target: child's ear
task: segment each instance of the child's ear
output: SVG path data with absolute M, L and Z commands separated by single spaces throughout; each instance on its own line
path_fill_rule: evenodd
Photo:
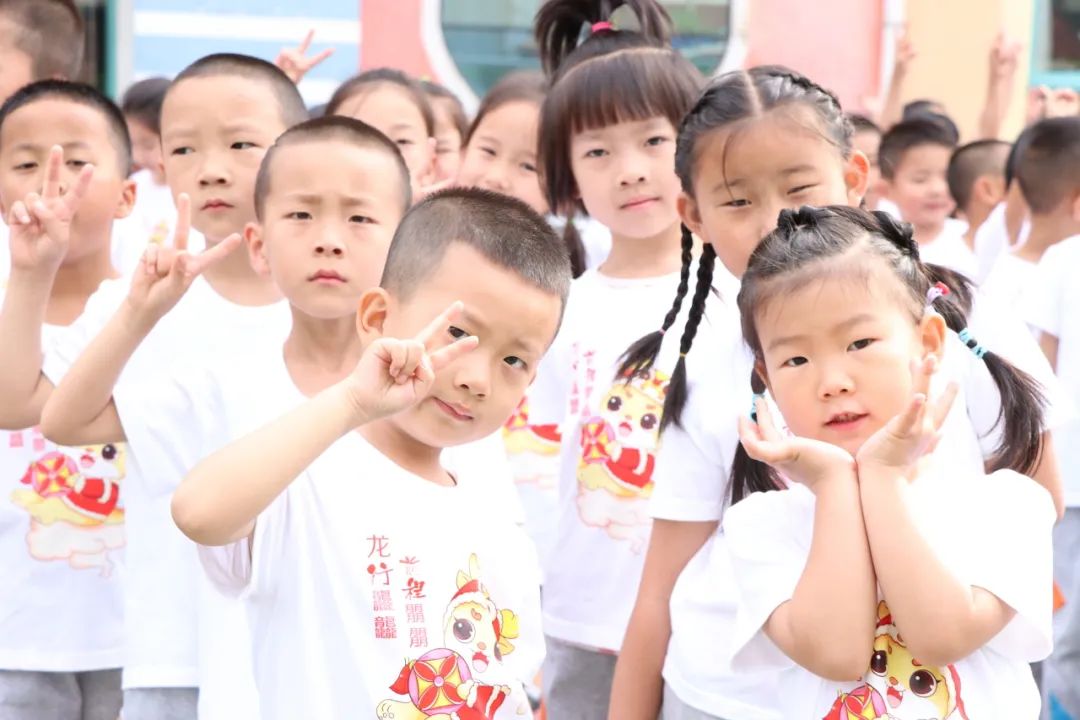
M 393 304 L 392 299 L 385 289 L 378 287 L 370 289 L 363 294 L 359 303 L 356 320 L 358 334 L 365 344 L 384 335 L 387 318 Z
M 870 169 L 870 162 L 865 154 L 857 150 L 852 152 L 851 157 L 847 160 L 844 172 L 844 179 L 848 197 L 848 204 L 852 207 L 858 207 L 866 194 L 868 186 Z
M 768 375 L 765 368 L 764 362 L 760 359 L 756 359 L 753 367 L 753 371 L 765 386 L 767 390 L 771 393 L 771 386 Z
M 972 196 L 982 204 L 989 207 L 995 206 L 1004 199 L 1005 193 L 1004 178 L 991 175 L 983 175 L 976 179 L 973 189 Z
M 253 222 L 248 222 L 243 229 L 243 238 L 249 254 L 249 259 L 254 270 L 259 274 L 265 277 L 270 276 L 270 271 L 263 234 L 263 229 L 261 225 Z
M 114 219 L 122 219 L 128 217 L 132 212 L 135 205 L 137 193 L 136 185 L 134 181 L 128 179 L 123 182 L 120 199 L 114 213 Z
M 923 350 L 924 355 L 935 355 L 940 362 L 945 351 L 945 342 L 948 329 L 944 317 L 935 312 L 927 312 L 920 323 L 920 331 Z
M 677 210 L 683 222 L 690 230 L 693 234 L 705 242 L 709 242 L 708 238 L 703 233 L 703 222 L 700 213 L 699 207 L 694 198 L 685 192 L 680 192 L 677 201 Z
M 1071 209 L 1071 215 L 1074 222 L 1080 222 L 1080 192 L 1076 192 L 1071 199 L 1070 211 Z

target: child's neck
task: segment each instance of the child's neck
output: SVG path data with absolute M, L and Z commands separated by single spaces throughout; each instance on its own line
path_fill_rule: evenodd
M 62 263 L 56 274 L 46 309 L 45 322 L 52 325 L 69 325 L 81 315 L 89 298 L 99 287 L 104 280 L 119 277 L 112 263 L 110 247 L 107 243 L 102 250 L 74 261 Z
M 629 238 L 613 234 L 611 252 L 600 268 L 603 274 L 610 277 L 630 279 L 656 277 L 680 271 L 681 265 L 681 224 L 676 222 L 655 236 L 647 238 Z
M 968 223 L 968 227 L 963 236 L 963 240 L 969 249 L 974 251 L 975 247 L 975 237 L 980 227 L 985 223 L 993 209 L 994 206 L 987 207 L 973 202 L 971 206 L 965 210 L 964 214 Z
M 347 377 L 358 364 L 363 348 L 355 327 L 355 315 L 329 320 L 314 318 L 292 306 L 293 321 L 292 328 L 283 348 L 284 359 L 290 375 L 298 388 L 305 396 L 313 396 Z
M 271 279 L 258 274 L 251 265 L 245 245 L 241 246 L 204 271 L 203 277 L 218 294 L 233 303 L 246 306 L 261 306 L 271 304 L 281 299 L 280 291 Z M 216 246 L 221 240 L 206 237 L 207 247 Z
M 944 220 L 939 223 L 935 223 L 930 225 L 914 225 L 914 236 L 917 242 L 921 247 L 932 243 L 938 240 L 944 229 L 945 225 Z
M 1047 249 L 1061 241 L 1074 235 L 1080 234 L 1080 225 L 1070 215 L 1054 213 L 1048 214 L 1033 214 L 1031 216 L 1031 230 L 1027 240 L 1012 251 L 1017 258 L 1034 263 L 1038 263 Z
M 441 461 L 441 448 L 433 447 L 418 440 L 403 430 L 391 416 L 365 425 L 360 428 L 360 434 L 376 449 L 401 468 L 428 481 L 445 486 L 457 484 L 455 480 L 443 467 Z

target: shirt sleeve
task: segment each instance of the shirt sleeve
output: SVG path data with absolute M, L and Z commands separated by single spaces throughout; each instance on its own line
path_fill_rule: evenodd
M 970 585 L 984 588 L 1015 610 L 1016 615 L 988 645 L 989 649 L 1024 662 L 1036 662 L 1048 656 L 1053 646 L 1051 626 L 1053 574 L 1052 567 L 1052 531 L 1056 515 L 1049 493 L 1031 479 L 1012 471 L 1003 470 L 986 477 L 978 496 L 964 499 L 969 503 L 968 517 L 971 524 L 966 536 L 967 558 L 965 579 Z
M 61 331 L 43 348 L 44 352 L 42 372 L 54 386 L 60 383 L 85 349 L 111 318 L 126 296 L 126 289 L 120 281 L 112 280 L 105 283 L 88 300 L 82 314 L 72 324 Z
M 808 561 L 813 528 L 814 497 L 805 487 L 795 485 L 787 490 L 754 494 L 728 509 L 724 519 L 723 529 L 735 576 L 738 598 L 731 648 L 730 665 L 735 672 L 751 672 L 787 669 L 795 664 L 766 634 L 764 628 L 772 613 L 781 605 L 791 599 Z
M 290 515 L 290 489 L 285 489 L 257 519 L 252 535 L 223 546 L 198 546 L 199 558 L 207 578 L 216 589 L 228 597 L 246 598 L 253 594 L 264 592 L 272 588 L 278 558 L 282 557 Z

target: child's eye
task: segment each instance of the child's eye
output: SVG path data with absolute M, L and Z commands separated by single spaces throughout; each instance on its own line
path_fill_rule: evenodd
M 352 215 L 349 219 L 349 223 L 370 224 L 374 224 L 375 220 L 367 216 L 359 215 Z
M 804 357 L 800 356 L 796 356 L 785 361 L 782 365 L 782 367 L 798 367 L 804 365 L 808 363 L 808 359 Z
M 21 163 L 15 166 L 15 171 L 23 171 L 35 169 L 37 166 L 37 162 L 28 162 L 24 163 Z
M 244 140 L 240 140 L 239 142 L 235 142 L 231 145 L 229 147 L 230 150 L 249 150 L 254 147 L 255 147 L 255 143 Z
M 66 162 L 68 165 L 73 167 L 80 168 L 88 164 L 86 161 L 73 159 Z
M 491 157 L 495 157 L 498 155 L 494 149 L 486 147 L 480 147 L 481 152 Z
M 661 136 L 655 136 L 650 138 L 646 141 L 646 145 L 655 147 L 660 145 L 668 141 L 668 138 Z
M 722 204 L 724 207 L 739 208 L 748 207 L 750 204 L 748 200 L 744 199 L 734 199 L 730 201 Z
M 527 363 L 522 359 L 516 356 L 509 356 L 504 358 L 504 362 L 508 365 L 516 369 L 527 369 Z
M 401 146 L 409 146 L 414 144 L 412 140 L 403 138 L 396 140 L 396 143 Z
M 456 340 L 463 338 L 468 336 L 468 333 L 460 328 L 453 326 L 449 326 L 448 331 L 449 335 Z
M 599 148 L 595 148 L 585 152 L 584 157 L 589 158 L 598 158 L 603 156 L 607 154 L 606 150 Z
M 789 194 L 792 195 L 799 194 L 807 191 L 816 186 L 812 184 L 810 185 L 805 185 L 796 187 L 789 191 Z
M 286 217 L 287 219 L 298 220 L 308 220 L 312 219 L 312 215 L 306 211 L 295 211 L 287 214 Z
M 864 349 L 869 346 L 874 342 L 874 339 L 866 338 L 857 340 L 850 345 L 848 350 L 860 350 Z
M 190 154 L 194 152 L 194 149 L 190 147 L 185 146 L 176 148 L 171 151 L 171 155 L 177 156 L 181 156 Z
M 527 172 L 536 173 L 537 171 L 535 164 L 531 163 L 521 163 L 520 167 Z

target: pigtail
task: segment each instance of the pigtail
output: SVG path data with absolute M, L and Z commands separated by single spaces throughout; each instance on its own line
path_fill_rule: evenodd
M 730 504 L 734 505 L 754 492 L 765 492 L 780 489 L 784 487 L 776 470 L 766 463 L 751 458 L 740 441 L 735 450 L 730 477 Z M 750 381 L 751 387 L 755 396 L 764 394 L 766 389 L 764 383 L 756 371 L 752 371 Z
M 688 397 L 686 357 L 691 348 L 701 320 L 704 315 L 707 298 L 711 287 L 716 257 L 716 252 L 711 244 L 705 244 L 698 265 L 695 290 L 688 316 L 679 345 L 679 357 L 669 382 L 660 427 L 661 433 L 672 422 L 681 426 L 680 419 Z
M 666 47 L 670 45 L 672 23 L 667 11 L 655 0 L 549 0 L 541 6 L 534 19 L 534 35 L 545 75 L 552 77 L 562 68 L 566 59 L 585 43 L 594 40 L 609 40 L 616 36 L 630 34 L 637 36 L 635 43 Z M 604 53 L 612 48 L 604 48 Z
M 575 279 L 581 276 L 586 268 L 586 253 L 580 234 L 573 221 L 573 215 L 571 211 L 565 219 L 566 220 L 562 235 L 562 239 L 567 251 L 571 264 L 572 274 Z
M 682 249 L 682 260 L 680 280 L 674 301 L 664 319 L 660 329 L 650 333 L 636 341 L 626 350 L 620 359 L 618 376 L 631 377 L 652 367 L 660 353 L 665 333 L 671 328 L 678 316 L 684 299 L 689 289 L 689 280 L 693 257 L 692 253 L 694 243 L 692 234 L 686 226 L 682 225 L 681 245 Z

